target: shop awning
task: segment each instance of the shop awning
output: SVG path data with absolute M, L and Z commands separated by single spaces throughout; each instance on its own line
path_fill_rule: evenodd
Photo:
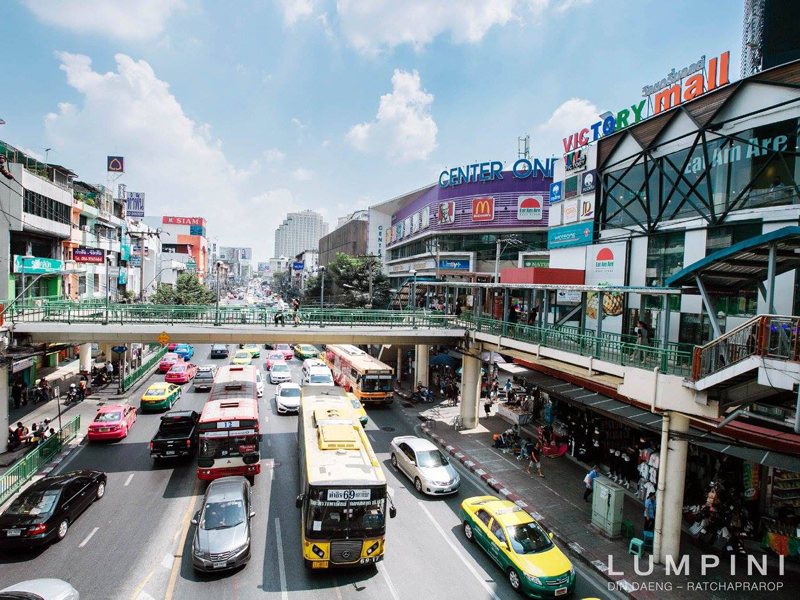
M 517 364 L 503 362 L 505 363 L 497 363 L 498 369 L 506 372 L 512 375 L 521 376 L 526 373 L 530 372 L 530 369 Z
M 649 431 L 661 435 L 662 417 L 640 408 L 537 371 L 527 370 L 517 375 L 540 387 L 541 390 L 573 404 L 582 405 L 614 419 L 619 420 L 632 427 Z M 689 431 L 690 443 L 755 463 L 800 473 L 800 457 L 790 455 L 762 448 L 739 444 L 733 440 L 695 427 L 690 427 Z

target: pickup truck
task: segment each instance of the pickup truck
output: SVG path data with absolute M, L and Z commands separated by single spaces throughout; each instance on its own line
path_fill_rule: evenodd
M 186 456 L 192 456 L 197 450 L 197 424 L 199 417 L 198 413 L 194 411 L 171 411 L 161 416 L 160 427 L 150 443 L 150 452 L 151 458 L 168 458 Z

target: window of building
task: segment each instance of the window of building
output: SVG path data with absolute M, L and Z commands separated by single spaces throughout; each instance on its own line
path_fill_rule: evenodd
M 42 195 L 26 189 L 23 194 L 23 212 L 64 224 L 69 224 L 71 207 L 67 205 Z
M 95 273 L 93 276 L 93 292 L 97 292 L 101 291 L 100 286 L 100 277 L 99 273 Z
M 662 287 L 668 278 L 683 268 L 685 241 L 685 230 L 651 235 L 648 240 L 648 246 L 645 279 L 647 287 Z M 663 301 L 661 297 L 651 296 L 645 296 L 646 309 L 663 309 Z M 677 295 L 670 299 L 671 310 L 680 310 L 680 299 Z
M 731 246 L 762 234 L 762 221 L 749 222 L 737 223 L 730 225 L 715 227 L 708 227 L 706 235 L 706 255 Z
M 87 291 L 86 286 L 87 282 L 85 274 L 78 277 L 78 295 L 81 296 L 85 295 Z

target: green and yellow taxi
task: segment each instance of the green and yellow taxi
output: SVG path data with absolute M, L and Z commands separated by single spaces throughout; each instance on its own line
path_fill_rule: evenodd
M 294 353 L 300 360 L 304 360 L 310 358 L 316 358 L 319 353 L 318 349 L 312 345 L 308 344 L 298 344 L 294 346 Z
M 253 343 L 249 343 L 242 345 L 241 349 L 249 352 L 252 358 L 260 358 L 260 345 Z
M 466 499 L 462 502 L 460 511 L 464 534 L 468 541 L 476 543 L 503 569 L 512 588 L 527 596 L 537 598 L 555 598 L 570 595 L 575 587 L 575 571 L 569 559 L 552 541 L 552 534 L 548 534 L 527 512 L 513 502 L 492 496 L 480 496 Z
M 233 359 L 231 360 L 231 364 L 236 365 L 250 365 L 252 362 L 252 356 L 249 351 L 242 349 L 235 352 Z
M 347 392 L 347 396 L 351 403 L 353 410 L 355 414 L 359 420 L 362 426 L 366 426 L 368 422 L 367 413 L 358 399 L 352 392 Z
M 158 382 L 151 385 L 142 396 L 140 400 L 140 410 L 144 411 L 151 410 L 170 410 L 181 396 L 181 387 L 175 384 L 164 382 Z

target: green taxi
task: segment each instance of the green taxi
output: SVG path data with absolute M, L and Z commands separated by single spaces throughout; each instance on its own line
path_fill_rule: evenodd
M 537 598 L 555 598 L 569 595 L 573 592 L 576 580 L 574 567 L 566 556 L 552 541 L 552 534 L 548 534 L 531 516 L 515 503 L 492 496 L 480 496 L 466 499 L 462 502 L 460 511 L 464 534 L 468 541 L 477 543 L 504 571 L 512 588 L 527 596 Z
M 144 411 L 151 410 L 169 410 L 177 402 L 181 395 L 181 387 L 175 384 L 164 382 L 158 382 L 151 385 L 142 396 L 140 402 L 140 410 Z
M 296 344 L 293 349 L 295 354 L 300 360 L 304 360 L 310 358 L 314 358 L 318 356 L 319 352 L 317 348 L 312 345 L 306 344 Z

